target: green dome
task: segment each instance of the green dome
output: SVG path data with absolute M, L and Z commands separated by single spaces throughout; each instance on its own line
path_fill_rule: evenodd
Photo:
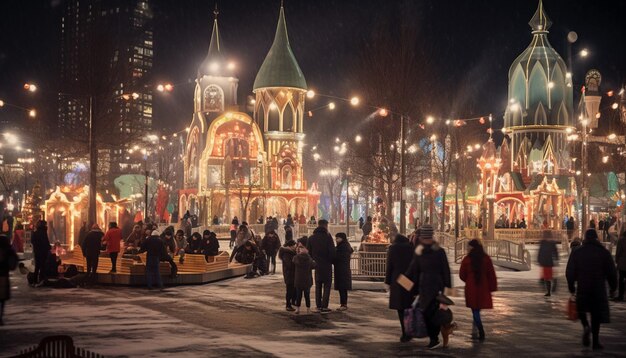
M 273 43 L 256 77 L 253 87 L 254 91 L 261 88 L 276 87 L 287 87 L 298 88 L 304 90 L 308 88 L 303 74 L 290 47 L 283 7 L 281 5 L 277 29 Z
M 547 36 L 551 23 L 544 10 L 542 0 L 529 23 L 532 29 L 533 38 L 529 47 L 518 56 L 512 64 L 509 71 L 509 103 L 505 115 L 505 127 L 513 127 L 533 125 L 571 126 L 573 122 L 573 99 L 571 75 L 568 71 L 565 62 L 549 42 Z

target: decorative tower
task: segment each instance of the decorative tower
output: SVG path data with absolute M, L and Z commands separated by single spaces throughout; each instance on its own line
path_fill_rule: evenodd
M 598 117 L 601 99 L 600 88 L 602 78 L 600 72 L 595 69 L 587 71 L 585 78 L 584 108 L 585 116 L 589 121 L 588 127 L 595 130 L 598 126 Z
M 302 163 L 303 117 L 307 84 L 290 46 L 288 36 L 283 6 L 281 4 L 275 37 L 272 45 L 254 81 L 253 91 L 256 96 L 254 111 L 254 118 L 263 132 L 264 136 L 271 176 L 270 185 L 272 189 L 306 189 L 303 177 Z
M 547 37 L 548 31 L 552 23 L 545 13 L 542 0 L 539 0 L 538 8 L 529 23 L 532 29 L 532 40 L 530 45 L 512 64 L 509 71 L 509 86 L 508 93 L 509 101 L 504 118 L 505 129 L 511 138 L 510 152 L 511 158 L 509 169 L 521 172 L 525 175 L 539 174 L 546 175 L 565 174 L 569 169 L 567 150 L 567 133 L 573 125 L 573 98 L 571 77 L 563 60 L 550 44 Z M 553 153 L 544 153 L 536 158 L 541 158 L 542 162 L 534 163 L 528 158 L 529 142 L 536 148 L 549 148 Z M 552 142 L 547 146 L 543 145 L 547 142 Z
M 187 140 L 186 154 L 184 160 L 184 184 L 186 189 L 199 188 L 199 166 L 200 156 L 206 142 L 206 133 L 210 124 L 217 116 L 226 111 L 237 111 L 237 94 L 238 80 L 234 75 L 235 66 L 233 62 L 228 62 L 222 54 L 218 24 L 218 16 L 219 12 L 216 6 L 213 12 L 214 16 L 211 38 L 207 55 L 198 68 L 194 97 L 194 112 Z
M 207 55 L 200 65 L 198 69 L 194 99 L 194 111 L 202 113 L 220 113 L 230 110 L 237 110 L 237 95 L 238 79 L 234 77 L 235 63 L 226 61 L 222 53 L 219 35 L 218 22 L 218 16 L 219 12 L 216 5 L 214 12 L 214 20 L 211 38 Z

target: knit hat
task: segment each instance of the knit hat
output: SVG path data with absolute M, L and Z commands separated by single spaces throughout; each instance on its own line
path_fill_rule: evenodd
M 284 245 L 285 247 L 294 246 L 296 245 L 296 242 L 292 239 L 288 240 L 287 240 Z
M 432 226 L 430 224 L 426 224 L 422 226 L 419 231 L 419 238 L 422 239 L 432 239 L 434 234 L 434 230 Z
M 160 236 L 160 232 L 157 230 L 153 230 L 151 234 L 151 236 Z

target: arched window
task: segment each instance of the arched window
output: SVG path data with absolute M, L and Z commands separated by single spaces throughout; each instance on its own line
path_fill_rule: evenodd
M 208 85 L 204 92 L 204 111 L 209 112 L 224 112 L 224 93 L 222 89 L 216 85 Z
M 547 96 L 547 92 L 548 84 L 547 77 L 543 69 L 538 62 L 534 67 L 531 72 L 529 84 L 529 108 L 542 102 L 544 107 L 548 105 Z
M 279 131 L 280 129 L 280 122 L 279 111 L 275 104 L 271 104 L 269 109 L 268 114 L 266 119 L 268 123 L 268 131 Z
M 288 103 L 285 108 L 284 112 L 283 113 L 283 131 L 288 132 L 294 132 L 297 130 L 293 127 L 298 123 L 295 119 L 295 113 L 296 113 L 293 109 L 291 103 Z
M 247 140 L 240 138 L 230 138 L 225 141 L 224 146 L 225 159 L 224 174 L 226 180 L 237 180 L 243 183 L 248 183 L 250 175 L 250 155 L 249 144 Z
M 282 175 L 281 188 L 284 189 L 291 189 L 292 187 L 292 169 L 290 165 L 286 165 L 282 167 Z

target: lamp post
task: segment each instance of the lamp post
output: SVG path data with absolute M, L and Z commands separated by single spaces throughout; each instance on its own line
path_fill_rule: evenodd
M 352 174 L 352 172 L 351 168 L 348 168 L 345 174 L 346 182 L 346 236 L 349 237 L 350 235 L 350 205 L 349 186 L 349 181 Z
M 400 233 L 405 235 L 406 229 L 406 194 L 405 161 L 405 136 L 404 119 L 404 115 L 400 115 L 400 152 L 401 150 L 400 159 L 400 185 L 401 189 L 400 204 Z

